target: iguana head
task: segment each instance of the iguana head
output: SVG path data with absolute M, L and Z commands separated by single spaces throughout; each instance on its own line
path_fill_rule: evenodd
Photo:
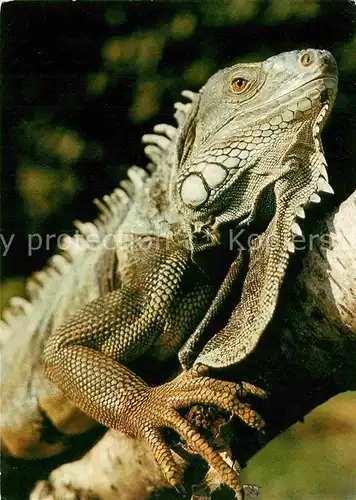
M 178 211 L 189 233 L 193 252 L 198 252 L 207 246 L 216 245 L 225 227 L 248 230 L 258 220 L 265 219 L 259 249 L 251 251 L 251 259 L 240 302 L 235 311 L 234 328 L 240 336 L 239 329 L 246 329 L 247 322 L 253 323 L 248 333 L 251 340 L 233 348 L 229 361 L 220 362 L 224 332 L 220 332 L 207 344 L 199 358 L 207 364 L 219 366 L 236 362 L 253 348 L 272 315 L 288 261 L 288 250 L 293 252 L 293 237 L 301 231 L 296 219 L 304 216 L 303 206 L 310 202 L 320 202 L 319 191 L 333 192 L 328 181 L 320 138 L 320 133 L 334 101 L 337 89 L 337 66 L 332 54 L 323 50 L 308 49 L 283 53 L 260 63 L 238 64 L 217 72 L 193 98 L 191 107 L 181 128 L 177 144 L 177 163 L 172 178 L 171 192 Z M 273 245 L 269 245 L 269 236 L 274 236 Z
M 203 225 L 205 236 L 213 224 L 215 233 L 221 224 L 232 222 L 240 226 L 247 225 L 253 220 L 259 200 L 266 187 L 275 185 L 277 180 L 287 177 L 294 170 L 311 163 L 312 157 L 320 156 L 320 163 L 324 163 L 319 140 L 320 131 L 336 94 L 337 84 L 337 66 L 331 54 L 326 51 L 307 49 L 309 50 L 287 52 L 270 58 L 261 63 L 238 64 L 215 73 L 196 96 L 189 114 L 181 130 L 178 142 L 178 167 L 172 188 L 176 204 L 185 221 L 191 224 L 196 236 Z M 310 195 L 318 190 L 317 180 L 306 174 L 302 184 L 310 186 Z M 292 175 L 290 184 L 286 189 L 295 190 L 297 178 Z M 300 204 L 306 203 L 308 199 L 300 199 Z M 326 181 L 326 172 L 320 170 Z

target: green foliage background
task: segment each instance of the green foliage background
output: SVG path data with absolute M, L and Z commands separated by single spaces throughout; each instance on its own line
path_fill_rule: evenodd
M 159 122 L 173 123 L 173 102 L 180 99 L 180 91 L 186 88 L 197 90 L 215 70 L 238 61 L 260 60 L 281 51 L 310 47 L 329 49 L 337 59 L 340 70 L 340 89 L 335 110 L 324 134 L 324 143 L 330 167 L 330 178 L 336 192 L 334 199 L 326 202 L 326 210 L 338 204 L 355 188 L 355 155 L 356 8 L 350 0 L 232 0 L 221 2 L 202 1 L 188 2 L 13 2 L 2 5 L 1 17 L 2 49 L 2 230 L 5 238 L 15 235 L 9 252 L 2 259 L 2 304 L 10 295 L 23 293 L 24 276 L 41 267 L 55 247 L 57 236 L 64 232 L 72 232 L 72 219 L 90 220 L 97 213 L 90 200 L 111 191 L 125 175 L 125 168 L 131 164 L 146 164 L 139 138 Z M 244 473 L 245 480 L 263 485 L 262 500 L 356 499 L 356 401 L 354 395 L 341 395 L 269 445 L 252 460 Z M 28 237 L 29 233 L 54 234 L 52 238 L 29 256 Z

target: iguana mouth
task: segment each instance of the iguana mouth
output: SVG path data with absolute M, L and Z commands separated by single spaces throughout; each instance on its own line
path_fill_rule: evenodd
M 323 75 L 315 78 L 290 91 L 280 95 L 267 103 L 270 104 L 276 101 L 280 101 L 280 106 L 296 101 L 297 102 L 305 98 L 309 99 L 312 103 L 312 108 L 319 103 L 324 104 L 333 101 L 336 95 L 338 80 L 336 76 L 328 75 Z M 320 94 L 316 99 L 314 96 L 314 92 L 318 92 Z
M 320 103 L 323 104 L 327 103 L 332 101 L 336 95 L 337 85 L 338 81 L 336 77 L 334 76 L 329 75 L 325 76 L 324 74 L 324 76 L 316 78 L 317 79 L 312 80 L 312 82 L 319 81 L 321 81 L 325 88 L 321 91 L 320 96 Z

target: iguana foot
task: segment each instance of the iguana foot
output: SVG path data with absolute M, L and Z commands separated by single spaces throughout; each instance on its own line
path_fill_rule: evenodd
M 182 473 L 172 456 L 171 451 L 164 440 L 159 428 L 166 427 L 175 430 L 187 444 L 191 451 L 198 454 L 216 471 L 223 482 L 234 490 L 238 499 L 243 499 L 243 489 L 237 472 L 224 461 L 222 457 L 196 429 L 192 424 L 177 411 L 180 408 L 188 407 L 195 404 L 215 405 L 221 409 L 227 411 L 243 420 L 247 425 L 256 429 L 261 429 L 264 423 L 261 417 L 247 404 L 238 400 L 250 394 L 260 397 L 265 397 L 264 391 L 250 384 L 244 383 L 236 383 L 218 380 L 205 376 L 207 370 L 203 366 L 198 367 L 183 373 L 170 382 L 159 386 L 147 389 L 144 398 L 139 397 L 139 403 L 131 410 L 137 412 L 132 416 L 131 425 L 135 421 L 135 436 L 144 439 L 149 445 L 164 475 L 170 484 L 174 486 L 181 483 Z

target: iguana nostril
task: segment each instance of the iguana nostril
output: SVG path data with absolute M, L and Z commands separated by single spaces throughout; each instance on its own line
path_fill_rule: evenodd
M 309 51 L 304 52 L 300 59 L 301 65 L 305 67 L 307 67 L 313 64 L 315 60 L 315 55 L 313 51 L 309 50 Z

